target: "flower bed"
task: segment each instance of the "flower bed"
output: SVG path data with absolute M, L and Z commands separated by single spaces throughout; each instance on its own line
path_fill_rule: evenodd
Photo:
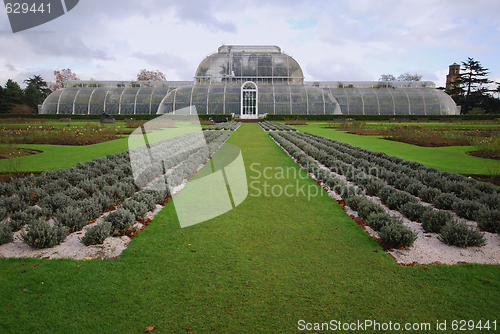
M 348 181 L 364 189 L 365 193 L 378 196 L 388 209 L 397 210 L 407 217 L 418 221 L 429 208 L 437 210 L 433 207 L 453 211 L 458 217 L 470 220 L 476 220 L 480 228 L 495 233 L 499 230 L 500 222 L 498 207 L 500 206 L 500 195 L 498 189 L 490 184 L 486 184 L 455 174 L 447 172 L 442 172 L 418 163 L 389 156 L 381 152 L 375 152 L 311 134 L 277 132 L 270 135 L 276 140 L 294 157 L 299 152 L 327 167 L 334 176 L 326 174 L 324 170 L 316 174 L 313 167 L 313 174 L 333 191 L 335 187 L 335 178 L 341 174 Z M 379 209 L 370 204 L 361 206 L 366 213 L 360 212 L 361 216 L 369 221 L 368 217 L 373 213 L 379 213 Z M 448 227 L 446 231 L 461 231 L 464 239 L 469 233 L 454 222 L 454 228 Z M 352 196 L 349 192 L 345 193 L 336 191 L 348 202 Z M 465 243 L 466 247 L 473 245 Z
M 147 212 L 153 211 L 157 204 L 164 203 L 171 195 L 169 190 L 178 186 L 191 177 L 227 139 L 231 134 L 218 132 L 214 133 L 199 134 L 207 143 L 208 148 L 194 146 L 191 150 L 179 151 L 179 144 L 186 144 L 186 138 L 192 138 L 194 134 L 188 134 L 164 140 L 150 145 L 152 153 L 161 150 L 173 155 L 164 162 L 166 178 L 161 180 L 168 183 L 168 188 L 164 185 L 161 190 L 147 188 L 159 180 L 158 175 L 148 174 L 134 175 L 135 171 L 129 159 L 136 154 L 137 149 L 106 156 L 83 163 L 79 163 L 73 167 L 44 172 L 39 176 L 29 176 L 0 184 L 0 239 L 2 244 L 12 242 L 13 232 L 21 230 L 20 237 L 33 248 L 42 248 L 51 247 L 64 241 L 69 232 L 77 232 L 103 215 L 103 213 L 119 209 L 122 215 L 118 217 L 114 214 L 98 229 L 90 230 L 95 235 L 84 238 L 86 243 L 91 243 L 95 240 L 102 241 L 103 236 L 110 235 L 120 236 L 122 235 L 133 236 L 135 232 L 134 222 L 143 220 Z M 138 181 L 145 183 L 142 189 L 137 186 Z
M 259 124 L 264 131 L 298 131 L 294 128 L 290 127 L 290 126 L 275 122 L 270 122 L 266 121 L 264 122 L 260 122 Z

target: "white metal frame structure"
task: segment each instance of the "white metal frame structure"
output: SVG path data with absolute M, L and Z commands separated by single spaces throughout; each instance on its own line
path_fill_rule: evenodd
M 240 102 L 241 100 L 240 118 L 245 119 L 258 119 L 258 87 L 255 83 L 251 81 L 246 81 L 248 82 L 243 83 L 241 87 L 241 97 Z

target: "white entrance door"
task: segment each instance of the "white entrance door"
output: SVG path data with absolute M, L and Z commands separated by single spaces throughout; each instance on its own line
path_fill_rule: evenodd
M 241 87 L 241 113 L 240 118 L 245 119 L 258 119 L 258 90 L 257 85 L 253 82 L 249 81 L 244 83 Z

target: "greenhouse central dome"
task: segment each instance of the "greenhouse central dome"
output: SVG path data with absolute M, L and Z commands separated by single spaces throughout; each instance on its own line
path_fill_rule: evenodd
M 305 81 L 303 72 L 298 62 L 291 56 L 283 52 L 279 46 L 233 45 L 222 45 L 217 51 L 203 59 L 196 70 L 193 81 L 138 81 L 134 82 L 112 81 L 68 81 L 63 88 L 53 92 L 43 103 L 42 114 L 98 114 L 105 112 L 112 114 L 157 114 L 193 112 L 200 114 L 218 115 L 229 114 L 242 118 L 256 118 L 270 114 L 299 115 L 332 114 L 365 115 L 451 115 L 459 113 L 456 105 L 449 95 L 435 88 L 435 84 L 431 82 L 377 81 L 364 82 L 354 81 L 345 82 L 333 81 Z

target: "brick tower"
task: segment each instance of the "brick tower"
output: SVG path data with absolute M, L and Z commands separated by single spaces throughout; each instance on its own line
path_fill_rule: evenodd
M 446 78 L 446 92 L 448 93 L 455 88 L 456 88 L 456 84 L 455 82 L 460 78 L 459 73 L 460 75 L 460 65 L 456 63 L 455 63 L 449 66 L 449 73 Z

